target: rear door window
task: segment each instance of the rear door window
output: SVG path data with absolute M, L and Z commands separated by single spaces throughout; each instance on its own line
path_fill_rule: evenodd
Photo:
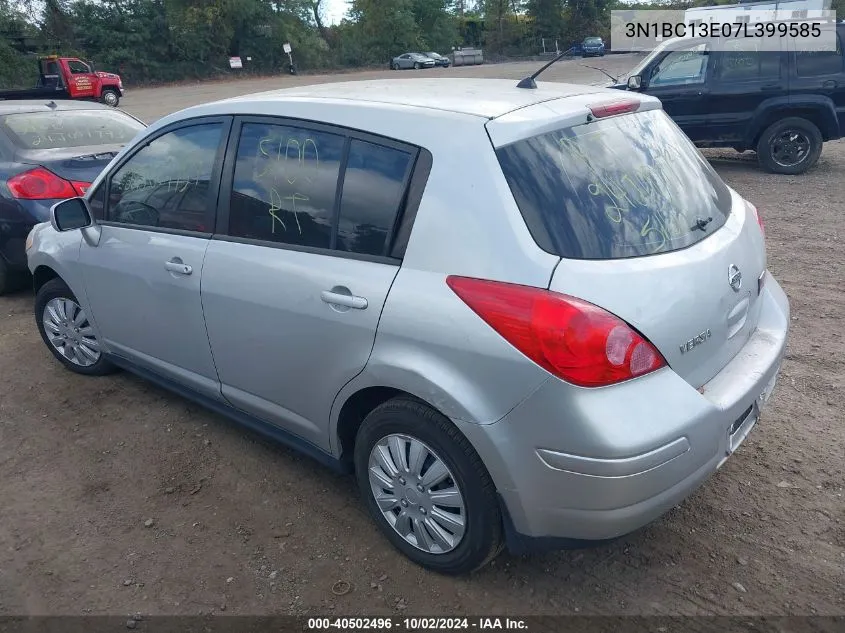
M 343 136 L 300 127 L 258 123 L 244 123 L 238 148 L 230 209 L 229 236 L 317 248 L 330 248 L 337 186 L 345 140 Z
M 277 244 L 295 249 L 315 249 L 373 257 L 392 257 L 395 235 L 412 220 L 413 211 L 405 214 L 409 205 L 414 209 L 418 201 L 408 205 L 408 192 L 419 149 L 394 140 L 327 126 L 314 126 L 296 121 L 275 123 L 246 121 L 242 124 L 237 149 L 225 234 L 233 238 Z
M 498 159 L 520 210 L 535 240 L 545 250 L 565 258 L 584 259 L 618 259 L 669 252 L 690 246 L 704 239 L 723 225 L 730 211 L 731 197 L 729 189 L 683 133 L 661 109 L 613 117 L 524 139 L 497 149 Z
M 800 77 L 810 77 L 836 74 L 845 72 L 845 57 L 843 57 L 842 40 L 838 33 L 836 37 L 837 49 L 834 51 L 798 51 L 794 52 L 796 73 Z
M 717 81 L 724 83 L 747 82 L 753 82 L 763 80 L 778 80 L 781 74 L 780 52 L 769 50 L 759 50 L 760 42 L 754 38 L 742 39 L 738 38 L 724 43 L 724 48 L 718 55 Z

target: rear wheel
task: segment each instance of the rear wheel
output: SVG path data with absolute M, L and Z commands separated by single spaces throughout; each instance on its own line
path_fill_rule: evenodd
M 62 279 L 55 278 L 45 283 L 36 293 L 35 308 L 36 324 L 44 342 L 56 358 L 67 368 L 76 373 L 87 375 L 104 375 L 115 371 L 115 367 L 105 358 L 91 322 L 75 296 Z
M 102 91 L 101 99 L 102 103 L 112 107 L 117 107 L 119 103 L 119 96 L 118 92 L 112 89 L 106 89 Z
M 390 542 L 407 557 L 419 565 L 444 574 L 465 574 L 480 568 L 490 562 L 502 549 L 502 519 L 494 485 L 479 456 L 463 435 L 443 415 L 417 400 L 401 397 L 384 403 L 369 414 L 358 431 L 355 449 L 356 477 L 370 515 Z
M 817 162 L 822 151 L 823 139 L 819 128 L 808 120 L 800 117 L 787 117 L 772 124 L 761 134 L 757 147 L 757 153 L 760 164 L 770 172 L 793 175 L 805 172 Z

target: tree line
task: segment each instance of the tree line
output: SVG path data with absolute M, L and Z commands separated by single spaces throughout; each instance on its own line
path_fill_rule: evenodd
M 282 46 L 290 42 L 298 70 L 386 66 L 391 57 L 409 51 L 436 51 L 446 55 L 454 47 L 481 46 L 486 58 L 531 56 L 560 47 L 562 51 L 592 34 L 609 38 L 610 10 L 617 8 L 678 8 L 714 4 L 713 0 L 657 0 L 634 3 L 617 0 L 351 0 L 348 15 L 338 24 L 326 24 L 324 0 L 0 0 L 0 87 L 26 87 L 34 83 L 33 53 L 75 56 L 92 61 L 98 69 L 120 73 L 128 85 L 206 78 L 230 73 L 228 58 L 242 57 L 245 73 L 284 73 L 289 59 Z

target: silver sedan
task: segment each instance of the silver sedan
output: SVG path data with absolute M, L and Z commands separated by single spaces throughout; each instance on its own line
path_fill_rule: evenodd
M 406 53 L 391 59 L 391 70 L 431 68 L 436 64 L 435 60 L 420 53 Z

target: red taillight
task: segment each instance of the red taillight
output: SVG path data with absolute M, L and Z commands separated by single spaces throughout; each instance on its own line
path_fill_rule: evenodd
M 636 111 L 641 103 L 637 100 L 617 100 L 611 102 L 589 106 L 589 110 L 595 118 L 602 118 Z
M 40 167 L 15 175 L 7 181 L 7 185 L 13 197 L 19 199 L 30 199 L 34 200 L 45 199 L 63 199 L 77 197 L 78 193 L 72 184 L 44 168 Z
M 576 298 L 542 289 L 513 284 L 461 277 L 449 276 L 445 282 L 482 319 L 522 353 L 554 375 L 568 382 L 585 387 L 606 386 L 649 373 L 666 365 L 666 361 L 657 349 L 622 320 L 597 306 Z

